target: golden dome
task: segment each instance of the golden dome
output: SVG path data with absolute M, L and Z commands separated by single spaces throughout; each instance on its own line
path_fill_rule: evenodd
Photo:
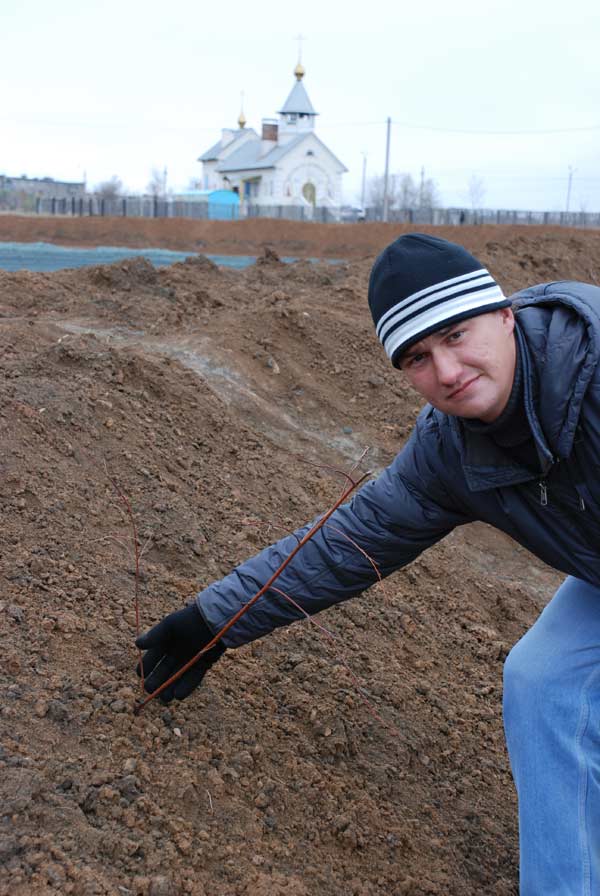
M 300 61 L 299 60 L 294 70 L 294 75 L 299 82 L 305 74 L 305 70 Z
M 244 128 L 247 122 L 247 120 L 244 114 L 243 110 L 241 110 L 238 119 L 238 124 L 241 130 L 242 129 Z

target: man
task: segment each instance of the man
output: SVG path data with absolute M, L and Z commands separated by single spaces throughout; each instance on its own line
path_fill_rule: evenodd
M 365 485 L 297 555 L 276 583 L 310 614 L 358 594 L 374 583 L 375 573 L 369 561 L 335 530 L 344 531 L 372 557 L 384 576 L 405 565 L 458 526 L 477 519 L 493 524 L 568 577 L 534 626 L 512 650 L 505 664 L 504 715 L 508 749 L 519 798 L 522 895 L 536 896 L 600 894 L 600 380 L 600 288 L 564 281 L 533 287 L 507 299 L 489 272 L 463 248 L 433 236 L 409 233 L 388 246 L 374 264 L 369 285 L 369 302 L 378 336 L 391 361 L 427 401 L 407 444 L 382 475 Z M 306 528 L 268 548 L 198 595 L 193 605 L 170 615 L 140 639 L 147 690 L 152 692 L 192 656 L 258 591 L 296 544 Z M 187 697 L 227 647 L 237 647 L 301 617 L 299 611 L 275 593 L 267 592 L 198 663 L 162 694 L 165 701 Z

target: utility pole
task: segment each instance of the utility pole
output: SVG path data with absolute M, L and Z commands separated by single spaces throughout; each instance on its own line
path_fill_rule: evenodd
M 388 220 L 388 215 L 389 199 L 388 194 L 389 172 L 390 137 L 391 127 L 391 118 L 387 117 L 386 151 L 384 181 L 383 210 L 382 221 L 387 222 Z
M 576 169 L 569 165 L 568 168 L 569 173 L 568 178 L 568 182 L 566 202 L 566 212 L 569 212 L 570 201 L 572 182 L 573 175 Z
M 423 165 L 421 168 L 420 184 L 419 193 L 419 207 L 422 208 L 424 204 L 424 191 L 425 173 L 425 169 Z
M 366 187 L 366 175 L 367 159 L 367 155 L 364 151 L 363 154 L 362 182 L 361 195 L 361 209 L 364 214 L 365 211 Z

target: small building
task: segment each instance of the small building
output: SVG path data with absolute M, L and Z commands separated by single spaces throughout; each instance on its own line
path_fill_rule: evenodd
M 208 205 L 206 217 L 212 220 L 237 220 L 239 216 L 239 206 L 240 202 L 238 194 L 231 189 L 191 189 L 173 196 L 175 202 L 190 202 Z
M 70 198 L 83 198 L 86 194 L 86 186 L 84 182 L 69 182 L 57 181 L 50 177 L 40 178 L 30 178 L 25 175 L 18 177 L 12 177 L 0 174 L 0 191 L 12 192 L 37 198 L 53 198 L 57 199 Z
M 202 165 L 202 184 L 206 190 L 227 188 L 237 193 L 241 202 L 251 205 L 266 206 L 290 205 L 312 207 L 338 207 L 342 200 L 342 174 L 348 170 L 315 133 L 316 112 L 303 85 L 305 70 L 299 62 L 294 71 L 296 80 L 293 87 L 276 118 L 263 118 L 260 137 L 253 128 L 247 128 L 243 110 L 240 115 L 237 129 L 224 128 L 220 140 L 198 158 Z

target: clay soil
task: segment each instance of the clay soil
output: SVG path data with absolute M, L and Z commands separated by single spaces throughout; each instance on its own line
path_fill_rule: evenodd
M 142 553 L 139 593 L 143 628 L 190 600 L 195 592 L 274 539 L 327 508 L 339 493 L 341 481 L 306 461 L 347 468 L 369 445 L 368 467 L 379 470 L 401 449 L 419 408 L 418 398 L 386 364 L 364 304 L 370 259 L 337 265 L 282 264 L 269 252 L 243 273 L 218 268 L 200 257 L 157 272 L 145 259 L 55 274 L 0 273 L 1 442 L 0 621 L 0 895 L 33 896 L 49 893 L 109 896 L 468 896 L 517 894 L 518 873 L 516 803 L 501 731 L 501 674 L 506 653 L 537 615 L 561 578 L 502 535 L 480 524 L 461 529 L 381 586 L 318 617 L 338 638 L 333 650 L 306 621 L 225 655 L 190 700 L 167 707 L 152 702 L 137 718 L 131 711 L 137 692 L 134 612 L 135 568 L 131 526 L 112 479 L 132 503 Z M 503 230 L 454 232 L 488 264 L 509 292 L 529 283 L 566 277 L 594 280 L 600 268 L 600 237 L 593 233 Z M 373 256 L 391 235 L 378 230 L 368 247 L 361 226 L 328 236 L 328 252 Z M 274 227 L 259 239 L 289 254 L 289 236 Z M 123 245 L 119 230 L 100 242 Z M 17 226 L 5 239 L 26 239 Z

